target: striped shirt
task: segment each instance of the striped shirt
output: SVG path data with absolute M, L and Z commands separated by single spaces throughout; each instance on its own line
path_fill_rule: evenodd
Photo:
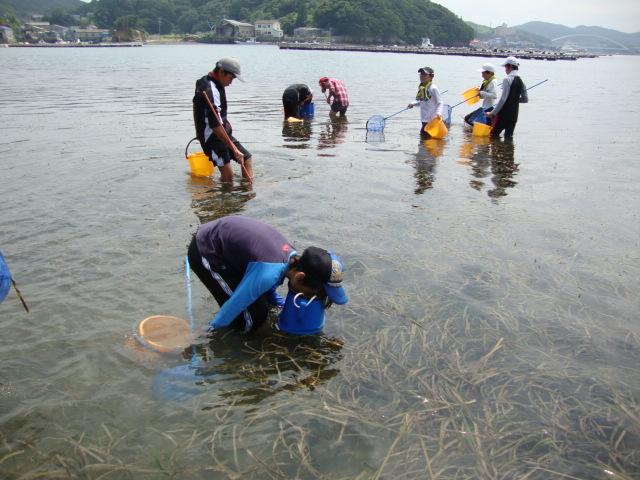
M 347 91 L 345 86 L 340 80 L 329 78 L 328 82 L 329 98 L 333 97 L 332 103 L 334 103 L 345 107 L 349 106 L 349 101 Z M 325 92 L 326 88 L 323 88 L 322 91 Z

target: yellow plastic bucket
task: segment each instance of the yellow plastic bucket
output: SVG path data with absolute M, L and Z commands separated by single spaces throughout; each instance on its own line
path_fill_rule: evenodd
M 214 165 L 203 151 L 188 153 L 188 151 L 190 144 L 198 139 L 193 137 L 188 143 L 185 149 L 185 157 L 189 162 L 191 174 L 195 176 L 208 177 L 212 176 L 214 171 Z
M 187 157 L 190 166 L 191 174 L 197 176 L 208 177 L 212 175 L 214 171 L 214 167 L 213 163 L 209 159 L 209 158 L 203 151 L 188 154 Z
M 473 87 L 465 91 L 461 94 L 465 100 L 468 105 L 472 105 L 476 103 L 481 99 L 478 95 L 479 92 L 477 87 Z
M 424 131 L 432 138 L 439 139 L 444 138 L 448 134 L 448 130 L 441 118 L 435 117 L 424 127 Z
M 488 125 L 481 122 L 474 122 L 473 127 L 472 134 L 473 136 L 482 137 L 486 137 L 490 135 L 492 129 L 491 125 Z

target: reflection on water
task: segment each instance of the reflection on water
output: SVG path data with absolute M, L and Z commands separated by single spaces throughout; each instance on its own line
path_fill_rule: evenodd
M 301 122 L 295 122 L 283 121 L 282 130 L 282 134 L 284 142 L 282 147 L 293 149 L 306 149 L 310 147 L 310 141 L 312 134 L 312 124 L 308 119 Z
M 191 204 L 193 211 L 200 220 L 201 224 L 209 222 L 224 216 L 237 214 L 243 211 L 247 202 L 256 196 L 251 183 L 246 182 L 242 182 L 236 185 L 228 182 L 221 182 L 209 177 L 204 177 L 190 176 L 187 181 L 187 186 L 191 194 L 192 199 Z
M 343 143 L 346 137 L 348 126 L 348 120 L 346 116 L 330 116 L 328 120 L 323 125 L 322 123 L 318 141 L 318 150 L 333 148 L 338 144 Z
M 338 362 L 342 359 L 341 351 L 344 343 L 340 340 L 321 335 L 299 337 L 284 335 L 271 330 L 267 334 L 246 336 L 227 330 L 210 332 L 209 342 L 190 346 L 184 350 L 182 356 L 188 363 L 164 370 L 156 377 L 156 394 L 164 399 L 185 400 L 189 397 L 214 391 L 207 399 L 208 404 L 257 404 L 263 400 L 284 391 L 292 392 L 301 389 L 313 390 L 339 374 Z
M 457 162 L 469 165 L 472 178 L 469 183 L 472 188 L 479 191 L 486 187 L 486 179 L 491 176 L 490 181 L 493 186 L 487 190 L 487 195 L 492 198 L 498 198 L 508 195 L 507 190 L 518 184 L 513 178 L 518 173 L 518 165 L 515 161 L 515 146 L 511 139 L 504 140 L 473 136 L 466 130 L 464 141 L 460 147 L 460 158 Z
M 432 187 L 435 176 L 435 170 L 438 158 L 443 154 L 446 143 L 444 139 L 435 139 L 431 138 L 426 140 L 422 140 L 419 145 L 418 150 L 413 161 L 415 169 L 414 175 L 416 183 L 415 194 L 421 194 Z

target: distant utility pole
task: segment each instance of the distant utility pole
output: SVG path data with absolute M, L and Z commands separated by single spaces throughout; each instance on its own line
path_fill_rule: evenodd
M 161 18 L 158 18 L 158 33 L 160 36 L 161 32 Z

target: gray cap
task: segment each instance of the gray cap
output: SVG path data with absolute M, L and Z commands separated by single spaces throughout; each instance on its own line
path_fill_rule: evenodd
M 233 74 L 237 78 L 242 81 L 241 74 L 241 70 L 240 63 L 235 59 L 230 57 L 226 57 L 221 59 L 216 63 L 216 67 L 218 67 L 222 69 L 226 72 Z
M 431 75 L 434 75 L 435 72 L 434 71 L 431 67 L 426 66 L 421 68 L 417 71 L 420 73 L 423 73 Z

